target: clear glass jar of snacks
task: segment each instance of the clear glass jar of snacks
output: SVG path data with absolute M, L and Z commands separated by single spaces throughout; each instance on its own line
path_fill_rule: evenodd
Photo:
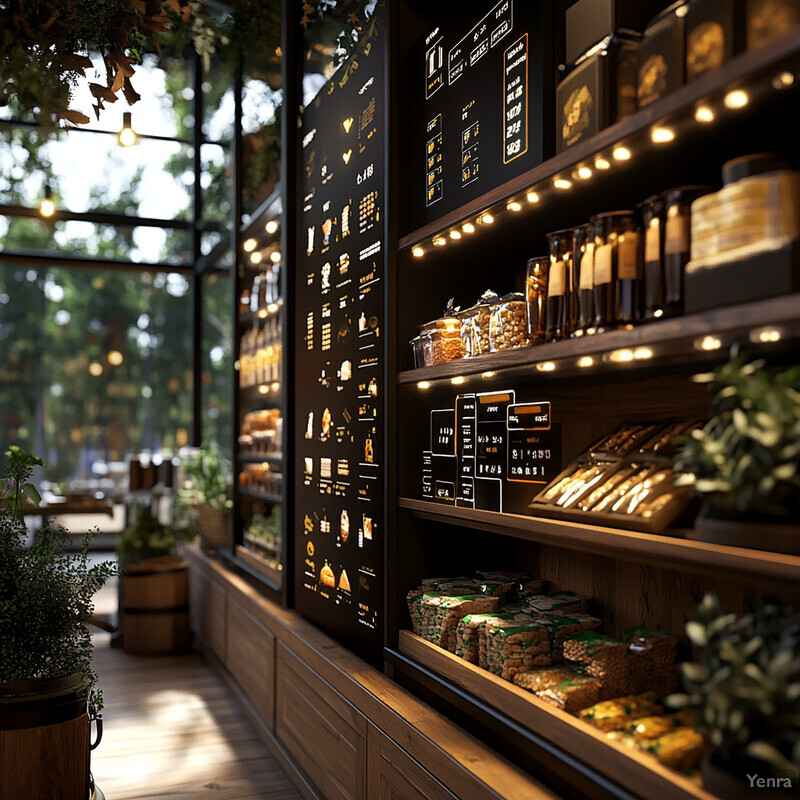
M 494 352 L 526 346 L 530 344 L 530 339 L 527 329 L 527 308 L 524 294 L 520 292 L 512 292 L 502 297 L 499 302 L 491 306 L 489 325 L 489 346 L 490 352 Z
M 465 356 L 470 357 L 490 352 L 489 333 L 489 328 L 491 312 L 491 307 L 499 301 L 498 294 L 488 290 L 481 295 L 477 303 L 458 314 L 458 318 L 460 322 L 460 334 Z

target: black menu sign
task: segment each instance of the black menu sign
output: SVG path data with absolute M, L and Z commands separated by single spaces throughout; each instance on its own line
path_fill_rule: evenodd
M 411 164 L 411 229 L 430 222 L 538 164 L 552 154 L 555 74 L 557 25 L 562 18 L 553 9 L 561 4 L 518 0 L 467 3 L 461 13 L 444 15 L 417 46 L 413 56 L 415 75 Z
M 550 401 L 518 402 L 514 390 L 456 395 L 452 408 L 430 410 L 430 448 L 423 451 L 421 496 L 425 499 L 458 506 L 503 512 L 528 514 L 531 497 L 561 472 L 561 425 L 553 425 Z
M 300 255 L 296 271 L 297 334 L 295 389 L 295 444 L 299 468 L 295 483 L 296 554 L 295 605 L 298 611 L 350 647 L 365 653 L 381 646 L 383 618 L 384 456 L 383 394 L 385 390 L 385 129 L 385 25 L 377 15 L 353 55 L 334 75 L 304 112 L 302 126 L 304 178 L 300 228 Z

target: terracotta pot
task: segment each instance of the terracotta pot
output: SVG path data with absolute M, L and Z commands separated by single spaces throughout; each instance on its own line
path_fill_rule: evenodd
M 772 521 L 747 520 L 723 517 L 704 505 L 696 521 L 694 536 L 696 540 L 712 543 L 796 555 L 800 555 L 800 524 L 795 522 L 779 523 Z
M 231 541 L 228 516 L 222 511 L 206 506 L 196 506 L 196 512 L 201 534 L 201 545 L 207 549 L 215 549 L 229 546 Z
M 701 772 L 704 790 L 723 800 L 751 800 L 755 798 L 762 800 L 786 800 L 791 797 L 796 797 L 797 778 L 792 779 L 793 789 L 780 789 L 754 784 L 751 788 L 750 781 L 747 777 L 741 778 L 724 770 L 715 763 L 711 754 L 707 753 L 701 764 Z M 756 782 L 760 778 L 766 781 L 772 777 L 768 765 L 755 764 L 745 772 L 752 776 Z

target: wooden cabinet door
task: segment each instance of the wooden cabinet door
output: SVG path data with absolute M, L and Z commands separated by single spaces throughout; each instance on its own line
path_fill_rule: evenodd
M 452 793 L 403 750 L 378 729 L 370 724 L 368 732 L 368 800 L 459 800 Z
M 201 639 L 205 640 L 205 619 L 209 580 L 206 570 L 197 563 L 194 558 L 189 561 L 189 592 L 190 622 L 191 630 Z
M 256 620 L 241 606 L 229 596 L 227 612 L 228 617 L 227 660 L 229 670 L 262 719 L 270 729 L 274 729 L 275 667 L 275 636 Z
M 227 614 L 226 610 L 227 594 L 225 586 L 212 576 L 209 581 L 203 635 L 204 640 L 222 662 L 227 665 Z
M 277 642 L 277 672 L 275 732 L 300 766 L 328 800 L 361 800 L 365 799 L 366 751 L 366 718 L 294 654 L 281 642 Z

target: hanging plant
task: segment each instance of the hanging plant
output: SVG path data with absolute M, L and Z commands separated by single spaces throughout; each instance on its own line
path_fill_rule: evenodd
M 105 66 L 105 84 L 93 80 L 89 85 L 94 101 L 93 107 L 97 118 L 106 103 L 115 103 L 122 95 L 130 106 L 141 98 L 133 86 L 134 65 L 140 63 L 145 48 L 159 49 L 159 36 L 179 23 L 187 23 L 191 15 L 189 0 L 38 0 L 0 0 L 0 106 L 13 101 L 21 110 L 33 112 L 39 122 L 46 125 L 62 119 L 79 125 L 90 122 L 88 115 L 69 107 L 72 87 L 94 67 L 88 53 L 100 52 Z

